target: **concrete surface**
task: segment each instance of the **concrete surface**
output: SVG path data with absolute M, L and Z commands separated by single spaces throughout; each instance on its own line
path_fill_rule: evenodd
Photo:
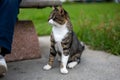
M 87 48 L 86 49 L 83 54 L 81 59 L 81 63 L 74 68 L 73 69 L 69 69 L 69 73 L 66 75 L 61 74 L 59 70 L 59 64 L 57 60 L 55 61 L 54 68 L 48 71 L 45 71 L 41 68 L 47 63 L 49 52 L 49 37 L 41 37 L 39 38 L 40 42 L 40 46 L 42 54 L 42 58 L 41 59 L 27 60 L 23 61 L 15 62 L 8 63 L 8 68 L 9 68 L 8 72 L 5 77 L 1 78 L 0 79 L 1 80 L 120 80 L 120 57 L 109 54 L 102 51 L 94 51 Z

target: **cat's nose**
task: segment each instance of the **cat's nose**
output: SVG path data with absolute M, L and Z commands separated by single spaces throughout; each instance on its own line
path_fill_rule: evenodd
M 50 24 L 53 24 L 54 20 L 53 22 L 53 19 L 51 19 L 47 22 Z

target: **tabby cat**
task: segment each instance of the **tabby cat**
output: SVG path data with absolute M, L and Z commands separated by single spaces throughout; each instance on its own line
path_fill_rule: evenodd
M 48 64 L 43 67 L 44 70 L 49 70 L 51 69 L 56 55 L 58 54 L 60 57 L 61 61 L 60 72 L 64 74 L 68 73 L 67 67 L 68 68 L 72 68 L 76 66 L 80 61 L 80 58 L 82 53 L 84 49 L 84 47 L 83 43 L 78 40 L 76 35 L 73 31 L 71 21 L 70 23 L 70 19 L 68 13 L 61 7 L 63 6 L 58 6 L 60 7 L 53 7 L 53 11 L 52 11 L 48 20 L 49 24 L 53 25 L 52 26 L 51 41 L 50 53 L 49 58 Z

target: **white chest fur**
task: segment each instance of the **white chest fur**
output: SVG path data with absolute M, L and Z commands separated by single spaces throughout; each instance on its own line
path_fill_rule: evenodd
M 64 27 L 60 28 L 56 27 L 53 27 L 53 34 L 56 42 L 61 42 L 63 38 L 64 38 L 68 31 L 68 29 Z
M 54 37 L 54 38 L 56 42 L 55 48 L 57 49 L 55 50 L 58 50 L 62 52 L 62 48 L 61 43 L 65 36 L 68 32 L 68 30 L 66 26 L 67 25 L 64 25 L 60 27 L 54 27 L 54 25 L 52 29 Z

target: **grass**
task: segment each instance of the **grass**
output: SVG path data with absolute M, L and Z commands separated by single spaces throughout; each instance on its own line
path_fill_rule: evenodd
M 115 55 L 120 55 L 120 4 L 110 3 L 91 3 L 87 4 L 87 3 L 82 4 L 78 3 L 66 3 L 68 4 L 63 4 L 63 6 L 67 11 L 69 14 L 70 15 L 72 24 L 73 24 L 74 30 L 76 33 L 79 39 L 83 41 L 88 45 L 89 45 L 93 48 L 99 50 L 104 50 L 111 53 Z M 31 20 L 33 20 L 34 23 L 36 27 L 35 26 L 38 35 L 41 36 L 46 35 L 50 35 L 51 30 L 51 26 L 47 23 L 47 20 L 52 9 L 50 8 L 45 8 L 43 9 L 22 9 L 20 10 L 19 19 L 26 20 L 26 19 Z

